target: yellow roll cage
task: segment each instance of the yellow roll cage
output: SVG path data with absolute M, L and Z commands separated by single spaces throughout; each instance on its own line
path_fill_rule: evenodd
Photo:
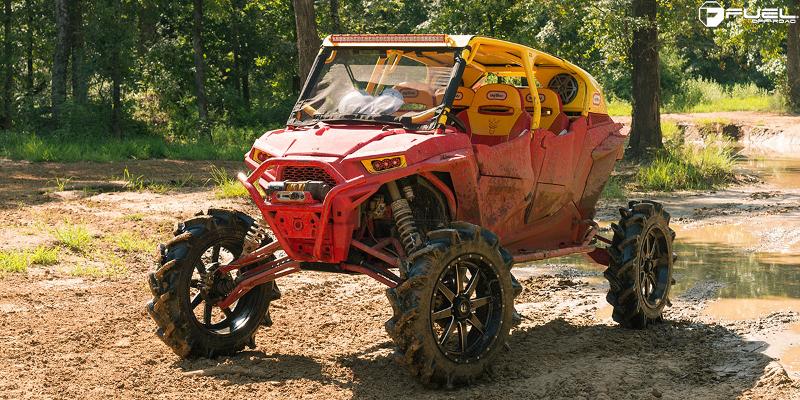
M 448 48 L 461 49 L 461 57 L 467 62 L 462 78 L 463 84 L 472 87 L 479 83 L 490 74 L 500 77 L 525 78 L 529 84 L 534 105 L 531 128 L 538 128 L 541 120 L 541 106 L 536 87 L 550 81 L 554 76 L 565 73 L 574 77 L 578 84 L 578 91 L 574 99 L 563 106 L 563 110 L 570 115 L 607 114 L 606 102 L 599 84 L 589 73 L 574 64 L 555 56 L 523 45 L 484 36 L 433 34 L 337 34 L 326 37 L 323 42 L 322 47 L 366 47 L 395 49 L 412 48 Z M 387 58 L 378 59 L 374 74 L 380 75 L 386 71 Z M 424 64 L 426 60 L 418 60 Z M 399 50 L 398 55 L 404 53 Z

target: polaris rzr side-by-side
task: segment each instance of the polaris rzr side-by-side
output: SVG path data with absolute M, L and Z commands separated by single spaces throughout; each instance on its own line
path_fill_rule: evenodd
M 607 298 L 613 307 L 613 319 L 625 327 L 640 328 L 661 318 L 672 283 L 674 232 L 668 227 L 669 215 L 658 202 L 632 201 L 620 209 L 621 221 L 612 225 L 613 238 L 600 237 L 594 217 L 596 204 L 616 162 L 621 158 L 626 137 L 607 114 L 605 100 L 598 83 L 581 68 L 554 56 L 521 45 L 479 36 L 421 35 L 333 35 L 326 38 L 285 128 L 266 132 L 244 157 L 250 173 L 238 175 L 261 213 L 257 217 L 234 211 L 212 209 L 178 225 L 173 239 L 159 248 L 159 264 L 148 276 L 154 297 L 147 309 L 157 325 L 157 335 L 180 357 L 228 355 L 254 345 L 258 327 L 271 325 L 269 303 L 281 297 L 276 282 L 282 276 L 306 270 L 368 275 L 384 285 L 394 313 L 384 326 L 397 347 L 396 359 L 424 383 L 455 385 L 469 382 L 480 376 L 504 348 L 511 328 L 520 321 L 513 302 L 522 289 L 512 275 L 512 265 L 578 253 L 604 266 L 610 286 Z

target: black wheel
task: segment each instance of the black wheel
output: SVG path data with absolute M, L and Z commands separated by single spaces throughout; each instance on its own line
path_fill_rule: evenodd
M 673 282 L 672 277 L 673 264 L 676 257 L 672 251 L 672 245 L 675 235 L 674 231 L 668 226 L 670 217 L 660 203 L 649 201 L 631 201 L 627 208 L 619 209 L 622 216 L 619 224 L 612 224 L 614 235 L 609 249 L 610 265 L 604 274 L 610 284 L 607 300 L 614 308 L 613 319 L 625 328 L 643 329 L 650 323 L 661 321 L 664 308 L 669 304 L 669 293 Z
M 396 359 L 424 383 L 453 385 L 471 382 L 483 374 L 504 346 L 513 323 L 513 298 L 522 290 L 510 274 L 511 256 L 499 246 L 498 238 L 490 232 L 477 226 L 461 222 L 453 222 L 447 228 L 428 233 L 428 244 L 433 250 L 417 258 L 410 267 L 407 279 L 398 287 L 386 290 L 395 315 L 386 323 L 387 331 L 397 346 Z
M 272 282 L 254 288 L 228 308 L 223 309 L 216 306 L 219 301 L 227 296 L 234 287 L 237 272 L 219 275 L 215 270 L 241 256 L 245 236 L 253 221 L 248 215 L 239 212 L 211 209 L 206 216 L 201 214 L 179 225 L 175 232 L 175 238 L 165 245 L 160 245 L 160 264 L 148 277 L 154 297 L 147 305 L 147 310 L 158 326 L 156 334 L 180 357 L 228 355 L 244 349 L 245 344 L 255 348 L 254 337 L 259 324 L 269 320 L 268 309 L 270 301 L 278 297 L 277 286 Z

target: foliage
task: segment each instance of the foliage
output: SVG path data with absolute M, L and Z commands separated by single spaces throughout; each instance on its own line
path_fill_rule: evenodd
M 661 191 L 714 189 L 731 183 L 733 179 L 734 155 L 732 149 L 732 144 L 721 139 L 717 139 L 708 141 L 701 146 L 678 144 L 673 142 L 667 146 L 665 153 L 660 155 L 649 164 L 638 170 L 636 177 L 636 183 L 639 189 Z
M 140 236 L 132 232 L 126 231 L 122 231 L 112 236 L 111 239 L 118 249 L 127 253 L 142 253 L 151 252 L 156 247 L 155 243 Z
M 88 230 L 85 226 L 73 224 L 66 222 L 60 226 L 55 228 L 53 232 L 55 237 L 59 243 L 74 251 L 81 253 L 86 253 L 91 245 L 92 237 Z
M 40 246 L 32 250 L 14 251 L 0 251 L 0 273 L 11 272 L 25 272 L 32 265 L 52 265 L 58 263 L 58 248 L 49 248 Z
M 216 188 L 216 198 L 249 197 L 249 193 L 243 185 L 236 179 L 229 176 L 227 170 L 213 166 L 211 167 L 211 176 Z
M 77 23 L 73 46 L 65 49 L 70 57 L 66 102 L 60 106 L 60 117 L 55 120 L 50 99 L 57 25 L 51 3 L 44 0 L 13 1 L 12 36 L 0 40 L 11 43 L 12 53 L 0 55 L 12 59 L 10 104 L 12 128 L 0 135 L 0 157 L 38 161 L 115 160 L 155 158 L 198 159 L 239 159 L 257 134 L 284 123 L 303 83 L 296 72 L 297 55 L 292 4 L 290 0 L 204 0 L 202 39 L 206 69 L 205 91 L 208 101 L 213 144 L 200 139 L 192 47 L 192 3 L 159 0 L 73 1 L 82 11 L 69 10 Z M 354 33 L 423 33 L 434 32 L 481 34 L 524 43 L 572 61 L 597 77 L 606 91 L 612 114 L 625 114 L 630 100 L 631 70 L 628 55 L 632 32 L 640 22 L 630 17 L 630 0 L 565 1 L 473 0 L 396 0 L 381 2 L 366 0 L 339 0 L 339 28 L 335 28 L 329 1 L 315 1 L 318 30 L 321 36 L 337 30 Z M 697 0 L 658 0 L 662 97 L 666 110 L 686 112 L 711 109 L 762 110 L 784 103 L 786 28 L 780 24 L 754 24 L 740 18 L 727 20 L 719 29 L 706 29 L 697 20 Z M 123 138 L 112 137 L 114 82 L 118 82 L 121 93 L 118 124 Z M 86 86 L 87 97 L 78 96 L 75 87 Z M 742 6 L 744 0 L 732 0 L 729 6 Z M 716 87 L 725 88 L 716 96 Z

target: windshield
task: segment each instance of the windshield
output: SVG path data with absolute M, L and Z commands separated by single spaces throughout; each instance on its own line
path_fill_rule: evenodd
M 324 63 L 317 65 L 317 71 L 312 72 L 312 80 L 297 103 L 290 123 L 301 124 L 317 121 L 344 120 L 391 122 L 400 122 L 406 117 L 414 117 L 414 124 L 425 124 L 435 120 L 437 107 L 442 104 L 445 91 L 450 81 L 455 61 L 454 49 L 440 50 L 425 49 L 413 50 L 346 48 L 328 49 L 323 51 Z

